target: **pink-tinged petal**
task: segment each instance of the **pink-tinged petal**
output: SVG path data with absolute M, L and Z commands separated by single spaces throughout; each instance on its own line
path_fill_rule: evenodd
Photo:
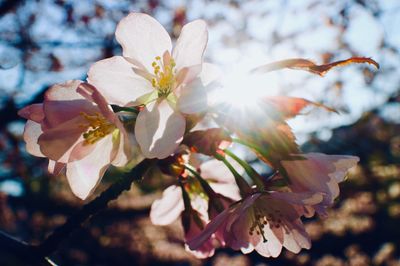
M 142 77 L 135 74 L 130 63 L 120 56 L 115 56 L 110 58 L 99 61 L 92 65 L 88 73 L 88 82 L 96 87 L 98 91 L 102 94 L 109 104 L 116 104 L 122 106 L 134 101 L 139 97 L 147 93 L 152 92 L 153 89 L 150 82 Z
M 167 157 L 173 153 L 179 145 L 183 137 L 185 129 L 185 118 L 179 113 L 173 110 L 166 100 L 163 101 L 149 104 L 140 112 L 137 118 L 135 126 L 135 135 L 142 151 L 145 157 L 162 159 Z
M 211 257 L 215 254 L 215 248 L 212 244 L 210 240 L 209 242 L 206 242 L 203 246 L 196 250 L 191 250 L 187 244 L 185 244 L 185 250 L 190 253 L 194 256 L 199 259 L 205 259 Z
M 182 217 L 182 224 L 184 225 L 185 237 L 184 235 L 185 242 L 189 242 L 200 234 L 204 225 L 205 225 L 205 221 L 201 219 L 201 218 L 197 212 L 193 210 L 191 210 L 189 215 L 190 219 L 187 224 Z M 205 258 L 210 257 L 214 254 L 215 250 L 213 243 L 213 238 L 209 238 L 208 240 L 204 242 L 195 250 L 190 250 L 189 246 L 185 245 L 186 249 L 198 258 Z M 183 217 L 186 215 L 183 213 Z M 195 220 L 196 218 L 201 220 Z M 200 222 L 201 224 L 197 223 Z
M 204 179 L 220 183 L 235 183 L 235 179 L 232 173 L 221 160 L 212 159 L 201 164 L 200 167 L 200 171 L 201 175 Z M 240 174 L 243 170 L 239 167 L 235 167 Z
M 48 101 L 67 101 L 80 100 L 85 99 L 75 91 L 82 82 L 82 81 L 78 80 L 71 80 L 64 83 L 57 84 L 53 85 L 50 89 L 46 91 L 45 96 L 45 102 Z
M 323 199 L 323 195 L 322 193 L 306 192 L 302 193 L 284 192 L 271 192 L 270 195 L 271 197 L 282 200 L 289 203 L 297 205 L 314 205 L 320 203 Z
M 175 60 L 177 69 L 181 69 L 185 67 L 201 64 L 203 60 L 203 55 L 207 44 L 208 38 L 208 34 L 206 22 L 202 20 L 196 20 L 189 23 L 184 26 L 177 41 L 173 51 L 172 56 Z
M 112 111 L 111 107 L 106 100 L 94 86 L 90 84 L 86 83 L 82 83 L 77 89 L 77 92 L 87 99 L 87 100 L 92 102 L 96 104 L 102 115 L 111 122 L 115 123 L 118 119 L 114 112 Z
M 26 142 L 26 148 L 27 152 L 35 156 L 40 157 L 46 157 L 41 151 L 38 142 L 39 136 L 44 132 L 42 132 L 40 124 L 30 120 L 28 120 L 25 126 L 23 137 L 25 142 Z
M 98 112 L 98 108 L 95 107 L 92 103 L 88 101 L 81 95 L 77 91 L 77 89 L 82 82 L 77 80 L 73 80 L 62 84 L 57 84 L 51 87 L 45 94 L 45 99 L 43 105 L 43 111 L 45 115 L 42 125 L 43 129 L 55 127 L 69 120 L 74 119 L 79 116 L 81 116 L 82 112 L 89 114 L 93 113 Z
M 82 113 L 93 114 L 100 111 L 93 104 L 88 101 L 84 99 L 79 100 L 55 101 L 48 101 L 44 103 L 43 108 L 45 113 L 45 117 L 42 123 L 41 122 L 43 130 L 57 127 L 61 124 L 68 122 L 68 121 L 83 118 Z
M 254 248 L 259 254 L 263 256 L 268 257 L 270 256 L 275 258 L 276 257 L 281 253 L 282 247 L 282 242 L 277 238 L 276 233 L 271 230 L 270 226 L 265 226 L 263 231 L 264 235 L 267 240 L 267 242 L 260 241 L 258 245 Z M 279 231 L 282 231 L 281 227 Z
M 32 120 L 33 121 L 39 123 L 44 119 L 43 104 L 39 103 L 41 104 L 34 104 L 27 106 L 22 109 L 18 111 L 18 115 L 26 119 Z
M 182 112 L 188 114 L 194 114 L 203 112 L 207 111 L 208 107 L 207 102 L 207 91 L 200 82 L 195 81 L 190 84 L 186 86 L 180 91 L 180 95 L 178 99 L 178 109 Z
M 208 241 L 213 234 L 220 228 L 224 228 L 230 214 L 228 209 L 222 212 L 212 220 L 211 220 L 200 234 L 194 237 L 188 241 L 187 242 L 188 245 L 191 250 L 196 250 L 200 247 L 207 241 Z
M 68 162 L 71 162 L 79 160 L 80 160 L 85 157 L 89 154 L 95 149 L 95 145 L 90 145 L 86 144 L 84 139 L 80 137 L 79 141 L 74 144 L 70 152 L 69 151 Z
M 358 157 L 351 156 L 331 155 L 316 153 L 301 155 L 306 158 L 302 160 L 284 161 L 281 162 L 287 172 L 292 183 L 293 189 L 303 191 L 310 191 L 319 192 L 324 194 L 324 199 L 322 204 L 325 206 L 332 204 L 334 199 L 339 195 L 339 189 L 338 182 L 342 181 L 351 167 L 355 166 L 358 160 Z
M 125 166 L 132 157 L 132 149 L 140 149 L 135 141 L 130 141 L 129 137 L 127 132 L 121 132 L 120 130 L 117 137 L 114 137 L 115 140 L 113 140 L 118 147 L 117 148 L 115 156 L 112 161 L 112 165 L 119 167 L 121 167 Z
M 311 247 L 311 243 L 310 239 L 299 219 L 299 221 L 293 222 L 292 224 L 288 224 L 286 225 L 288 229 L 289 230 L 284 230 L 284 247 L 290 251 L 294 253 L 298 253 L 303 248 L 308 249 Z
M 117 26 L 115 35 L 118 42 L 122 47 L 124 57 L 132 58 L 139 62 L 146 67 L 149 72 L 152 72 L 152 63 L 156 56 L 162 56 L 165 51 L 171 51 L 172 47 L 171 40 L 168 33 L 160 23 L 149 15 L 141 13 L 131 13 L 121 20 Z
M 163 194 L 161 199 L 155 200 L 151 207 L 150 214 L 150 218 L 153 224 L 158 225 L 167 225 L 173 222 L 178 219 L 184 209 L 184 205 L 182 197 L 182 192 L 180 187 L 173 185 L 164 190 Z
M 181 90 L 185 88 L 185 86 L 192 83 L 193 82 L 199 83 L 202 81 L 199 77 L 200 74 L 202 70 L 202 65 L 200 64 L 180 69 L 176 75 L 176 79 L 177 87 L 174 91 L 174 93 L 178 96 L 180 96 L 181 92 Z
M 212 182 L 209 184 L 214 191 L 219 194 L 235 201 L 241 200 L 240 191 L 236 183 L 216 183 Z
M 82 199 L 86 199 L 95 188 L 100 181 L 102 177 L 107 169 L 110 163 L 110 155 L 113 148 L 112 137 L 113 136 L 109 135 L 94 144 L 95 148 L 90 154 L 80 160 L 68 163 L 67 166 L 66 175 L 70 186 L 74 194 L 78 197 Z
M 77 118 L 68 121 L 54 128 L 47 130 L 39 137 L 38 142 L 40 146 L 41 152 L 48 158 L 56 161 L 65 162 L 69 161 L 68 155 L 71 151 L 73 146 L 80 140 L 82 140 L 82 135 L 85 129 L 78 126 L 82 123 L 82 117 L 75 117 Z
M 58 175 L 64 168 L 66 164 L 57 162 L 52 160 L 49 160 L 48 169 L 49 173 L 54 175 Z

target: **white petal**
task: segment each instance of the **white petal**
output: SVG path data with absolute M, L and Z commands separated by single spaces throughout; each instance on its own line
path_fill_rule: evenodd
M 167 157 L 173 153 L 179 145 L 183 137 L 185 129 L 185 119 L 181 114 L 173 110 L 166 100 L 163 101 L 147 105 L 139 114 L 136 121 L 135 130 L 135 134 L 138 142 L 145 157 L 150 158 L 157 158 L 162 159 Z
M 208 86 L 209 85 L 213 82 L 216 81 L 221 78 L 223 74 L 221 69 L 217 66 L 213 64 L 209 63 L 203 63 L 202 66 L 202 70 L 200 74 L 200 77 L 202 82 L 204 86 Z
M 118 56 L 115 56 L 110 58 L 98 61 L 89 69 L 88 76 L 88 82 L 95 86 L 98 90 L 110 104 L 116 104 L 122 106 L 126 105 L 127 103 L 135 101 L 139 97 L 153 90 L 149 81 L 138 75 L 133 71 L 131 64 L 122 57 Z
M 96 145 L 95 149 L 89 155 L 78 161 L 71 162 L 67 164 L 66 174 L 68 181 L 73 193 L 78 197 L 82 199 L 86 199 L 98 184 L 108 167 L 110 163 L 110 156 L 113 149 L 112 136 L 110 135 L 92 145 Z
M 157 200 L 152 204 L 150 214 L 150 218 L 153 224 L 158 225 L 166 225 L 170 224 L 179 218 L 180 214 L 184 209 L 184 205 L 182 197 L 182 192 L 180 187 L 173 185 L 164 190 L 162 198 Z
M 171 40 L 168 33 L 160 23 L 149 15 L 141 13 L 130 13 L 129 15 L 120 21 L 116 29 L 116 33 L 115 33 L 117 41 L 121 44 L 123 51 L 123 57 L 129 57 L 139 62 L 146 67 L 149 72 L 153 70 L 151 65 L 156 56 L 162 56 L 165 51 L 171 51 L 172 47 Z
M 176 63 L 177 70 L 190 66 L 202 64 L 204 51 L 206 47 L 208 39 L 208 34 L 207 27 L 206 23 L 202 20 L 196 20 L 187 24 L 183 27 L 179 37 L 174 48 L 172 55 Z
M 64 83 L 58 84 L 53 85 L 50 89 L 46 91 L 45 96 L 45 101 L 65 101 L 80 100 L 85 98 L 76 92 L 77 87 L 83 82 L 79 80 L 71 80 Z
M 205 88 L 201 83 L 199 78 L 198 82 L 194 81 L 189 85 L 182 88 L 178 101 L 178 109 L 182 112 L 188 114 L 194 114 L 203 112 L 207 111 L 207 92 Z
M 26 150 L 31 154 L 38 157 L 46 157 L 41 151 L 39 146 L 38 141 L 39 136 L 43 133 L 41 129 L 41 125 L 31 120 L 28 120 L 25 126 L 23 137 L 25 142 L 26 142 Z

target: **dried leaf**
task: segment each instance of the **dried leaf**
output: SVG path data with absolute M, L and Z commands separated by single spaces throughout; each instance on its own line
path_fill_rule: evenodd
M 251 73 L 265 73 L 286 68 L 303 70 L 322 76 L 334 67 L 343 66 L 354 63 L 367 63 L 373 65 L 379 70 L 379 64 L 371 58 L 359 57 L 351 57 L 351 58 L 344 60 L 333 62 L 329 64 L 317 65 L 311 61 L 306 59 L 290 59 L 278 61 L 264 65 L 258 67 L 251 70 Z
M 322 108 L 330 112 L 338 113 L 338 111 L 330 107 L 324 105 L 320 103 L 310 101 L 302 98 L 282 96 L 271 96 L 264 99 L 268 104 L 272 104 L 273 106 L 285 120 L 293 117 L 297 115 L 306 107 L 311 105 L 317 107 Z

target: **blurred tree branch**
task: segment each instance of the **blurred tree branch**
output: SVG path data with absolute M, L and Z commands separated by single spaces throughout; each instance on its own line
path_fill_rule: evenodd
M 128 173 L 123 175 L 118 181 L 113 184 L 96 198 L 92 201 L 86 204 L 75 214 L 69 217 L 65 224 L 57 228 L 51 233 L 47 239 L 37 246 L 28 244 L 0 231 L 0 247 L 12 253 L 17 257 L 33 265 L 56 265 L 47 258 L 48 256 L 57 250 L 61 242 L 65 240 L 71 233 L 73 231 L 80 227 L 82 223 L 89 219 L 92 216 L 105 209 L 110 201 L 117 199 L 122 192 L 130 189 L 132 183 L 141 179 L 149 168 L 155 163 L 155 159 L 146 159 L 141 162 Z
M 41 255 L 45 257 L 56 251 L 61 242 L 68 237 L 68 235 L 93 215 L 106 208 L 109 202 L 116 199 L 124 191 L 130 189 L 132 183 L 141 179 L 146 172 L 155 162 L 155 160 L 145 159 L 135 167 L 127 174 L 123 176 L 95 199 L 82 207 L 82 209 L 68 219 L 67 222 L 58 228 L 44 241 L 38 246 L 38 250 Z

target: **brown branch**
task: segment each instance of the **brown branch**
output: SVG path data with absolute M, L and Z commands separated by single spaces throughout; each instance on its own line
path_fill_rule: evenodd
M 69 236 L 71 232 L 79 228 L 82 223 L 100 211 L 106 208 L 109 202 L 115 199 L 125 190 L 129 190 L 131 186 L 132 182 L 140 180 L 149 168 L 154 164 L 156 160 L 146 159 L 133 168 L 128 175 L 124 176 L 97 197 L 97 198 L 83 206 L 81 210 L 74 215 L 68 218 L 65 224 L 55 229 L 51 235 L 37 247 L 38 252 L 43 257 L 45 257 L 56 251 L 62 241 L 63 241 Z

